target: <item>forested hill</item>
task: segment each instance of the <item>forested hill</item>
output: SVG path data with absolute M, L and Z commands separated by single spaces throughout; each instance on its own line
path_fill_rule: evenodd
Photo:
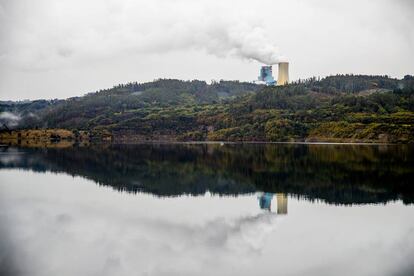
M 106 130 L 113 134 L 115 140 L 210 140 L 243 141 L 288 141 L 292 140 L 414 142 L 414 76 L 407 76 L 400 80 L 383 76 L 337 75 L 321 79 L 311 78 L 280 87 L 267 87 L 259 85 L 234 81 L 222 81 L 210 84 L 202 81 L 159 80 L 148 83 L 132 83 L 116 86 L 112 88 L 65 100 L 27 102 L 23 103 L 1 102 L 2 120 L 10 124 L 10 115 L 14 115 L 16 128 L 64 128 L 74 130 Z
M 204 81 L 192 80 L 194 81 L 184 81 L 172 79 L 160 79 L 155 81 L 146 83 L 141 83 L 133 82 L 125 84 L 120 84 L 108 89 L 103 89 L 96 92 L 89 93 L 81 97 L 74 97 L 64 100 L 42 100 L 28 101 L 28 100 L 16 102 L 10 101 L 0 101 L 0 112 L 8 112 L 9 115 L 13 114 L 22 119 L 19 123 L 20 127 L 28 127 L 35 125 L 42 127 L 54 126 L 59 122 L 67 119 L 79 122 L 115 112 L 140 109 L 154 106 L 163 107 L 189 105 L 197 105 L 212 104 L 220 102 L 226 99 L 231 99 L 243 95 L 256 92 L 264 87 L 253 83 L 234 81 L 225 81 L 215 82 L 208 84 Z M 10 116 L 2 116 L 2 122 L 10 124 L 13 126 L 15 122 L 10 122 Z M 49 122 L 39 123 L 43 120 L 33 120 L 46 117 L 53 120 Z

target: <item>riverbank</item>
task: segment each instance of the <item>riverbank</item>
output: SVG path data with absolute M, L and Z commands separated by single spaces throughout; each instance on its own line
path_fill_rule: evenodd
M 135 134 L 124 135 L 114 134 L 107 131 L 84 131 L 61 129 L 26 129 L 22 130 L 15 130 L 7 132 L 4 131 L 0 133 L 0 144 L 11 146 L 34 147 L 69 147 L 75 145 L 79 145 L 86 146 L 92 143 L 99 143 L 103 142 L 117 144 L 131 144 L 154 143 L 294 143 L 317 144 L 412 144 L 414 141 L 391 141 L 385 136 L 381 136 L 381 139 L 360 139 L 353 137 L 346 137 L 342 138 L 334 137 L 312 136 L 301 139 L 289 139 L 278 141 L 248 139 L 208 140 L 199 140 L 183 139 L 183 137 L 172 135 L 133 135 Z
M 0 132 L 0 144 L 13 146 L 34 147 L 66 147 L 78 144 L 86 145 L 92 142 L 105 141 L 109 142 L 112 141 L 112 137 L 110 133 L 105 131 L 84 131 L 61 129 L 24 129 L 22 130 L 18 130 L 4 131 Z

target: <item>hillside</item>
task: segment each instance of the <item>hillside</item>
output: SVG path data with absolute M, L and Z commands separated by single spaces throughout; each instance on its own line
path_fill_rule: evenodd
M 159 80 L 145 84 L 131 83 L 65 100 L 18 103 L 3 102 L 0 106 L 2 112 L 8 112 L 22 118 L 16 128 L 62 128 L 74 130 L 102 130 L 109 131 L 117 141 L 168 140 L 281 141 L 303 140 L 312 141 L 359 142 L 389 142 L 410 143 L 414 142 L 414 77 L 407 76 L 400 80 L 382 76 L 338 75 L 318 80 L 314 78 L 303 80 L 281 87 L 266 87 L 249 83 L 225 81 L 209 84 L 199 81 Z

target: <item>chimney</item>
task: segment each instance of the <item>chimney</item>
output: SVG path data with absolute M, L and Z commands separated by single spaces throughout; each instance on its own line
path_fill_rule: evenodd
M 277 85 L 285 85 L 289 83 L 289 63 L 287 62 L 280 62 L 279 65 L 278 72 L 278 76 Z

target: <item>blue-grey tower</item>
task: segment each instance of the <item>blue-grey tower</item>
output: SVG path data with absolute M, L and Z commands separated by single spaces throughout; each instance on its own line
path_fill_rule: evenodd
M 274 85 L 276 82 L 273 77 L 272 72 L 272 66 L 262 66 L 260 72 L 260 74 L 258 78 L 258 81 L 263 82 L 267 85 Z

